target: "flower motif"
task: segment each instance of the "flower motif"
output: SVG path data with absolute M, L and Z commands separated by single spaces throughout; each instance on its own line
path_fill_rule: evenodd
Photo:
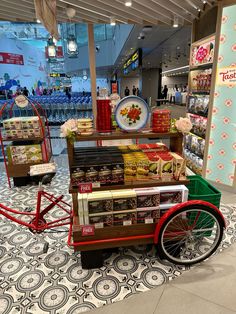
M 230 180 L 234 181 L 234 176 L 235 175 L 231 174 L 228 176 Z
M 228 16 L 224 15 L 223 17 L 222 15 L 222 24 L 225 24 L 227 21 L 228 20 Z
M 212 170 L 210 169 L 206 169 L 206 173 L 209 175 L 212 174 Z
M 226 139 L 230 136 L 225 132 L 224 131 L 221 135 L 221 139 L 225 140 Z
M 234 67 L 236 66 L 236 63 L 230 63 L 232 64 L 229 66 Z
M 233 88 L 235 86 L 231 83 L 226 86 L 229 88 Z
M 218 62 L 221 63 L 224 59 L 224 58 L 221 54 L 218 58 Z
M 214 145 L 215 143 L 216 142 L 212 139 L 210 139 L 209 142 L 210 145 Z
M 232 102 L 233 103 L 231 99 L 226 99 L 225 101 L 225 105 L 228 107 L 232 106 Z
M 236 159 L 234 159 L 230 162 L 234 165 L 236 165 Z
M 217 129 L 216 128 L 216 125 L 212 123 L 211 128 L 213 130 Z
M 218 154 L 219 152 L 219 156 L 220 155 L 224 156 L 226 153 L 224 149 L 220 149 L 222 150 L 219 150 Z
M 229 124 L 230 123 L 230 119 L 227 117 L 226 116 L 223 120 L 224 124 Z
M 216 91 L 214 94 L 215 99 L 216 98 L 219 97 L 220 93 Z
M 219 111 L 220 110 L 216 107 L 213 107 L 212 113 L 215 114 L 217 114 Z
M 218 178 L 216 178 L 215 182 L 218 183 L 222 183 L 222 181 Z
M 179 120 L 178 119 L 175 123 L 175 127 L 176 125 L 177 130 L 183 133 L 188 133 L 192 128 L 192 124 L 189 118 L 184 118 L 180 117 Z
M 222 34 L 221 33 L 220 39 L 220 43 L 223 44 L 226 42 L 226 35 Z
M 231 49 L 232 49 L 233 52 L 236 52 L 236 44 L 234 44 Z
M 236 150 L 236 143 L 234 143 L 232 147 L 233 147 L 234 150 Z
M 128 113 L 128 109 L 126 108 L 125 108 L 121 110 L 120 113 L 122 116 L 126 115 Z
M 218 163 L 220 164 L 217 164 L 217 168 L 220 170 L 224 169 L 224 165 L 222 163 Z
M 213 158 L 213 156 L 212 155 L 208 155 L 207 158 L 208 160 L 212 160 Z

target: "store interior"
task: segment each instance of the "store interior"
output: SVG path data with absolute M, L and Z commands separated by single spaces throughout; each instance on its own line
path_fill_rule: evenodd
M 220 285 L 223 275 L 217 270 L 225 267 L 225 276 L 236 276 L 236 271 L 227 264 L 231 257 L 235 259 L 236 143 L 235 129 L 236 119 L 236 65 L 235 60 L 236 42 L 235 31 L 236 2 L 231 0 L 213 1 L 134 0 L 130 1 L 82 0 L 32 1 L 2 0 L 0 4 L 0 265 L 0 313 L 74 314 L 89 311 L 97 313 L 169 313 L 187 311 L 189 304 L 195 304 L 193 314 L 204 308 L 210 313 L 234 313 L 236 305 L 232 298 L 219 300 L 213 281 Z M 233 288 L 233 284 L 227 283 L 226 294 Z M 167 302 L 171 290 L 173 294 L 172 302 Z M 205 277 L 210 282 L 200 287 Z M 212 292 L 206 297 L 207 288 Z

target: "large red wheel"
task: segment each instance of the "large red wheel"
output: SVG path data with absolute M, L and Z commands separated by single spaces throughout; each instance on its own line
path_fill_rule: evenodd
M 158 235 L 157 247 L 161 257 L 170 261 L 171 262 L 176 264 L 187 265 L 195 264 L 204 260 L 211 256 L 219 246 L 222 240 L 225 223 L 222 215 L 217 208 L 216 208 L 211 204 L 204 202 L 194 201 L 192 202 L 188 202 L 170 210 L 163 219 L 157 231 Z

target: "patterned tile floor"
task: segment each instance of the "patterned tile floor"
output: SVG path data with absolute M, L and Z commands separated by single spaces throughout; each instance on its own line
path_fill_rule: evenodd
M 80 254 L 74 254 L 73 249 L 68 247 L 66 243 L 67 237 L 67 227 L 61 227 L 58 232 L 35 235 L 25 228 L 11 222 L 0 216 L 0 314 L 17 313 L 28 314 L 32 313 L 71 314 L 76 314 L 119 301 L 129 297 L 134 294 L 146 291 L 166 283 L 182 274 L 187 268 L 174 265 L 168 262 L 160 261 L 156 254 L 155 249 L 151 247 L 122 248 L 116 253 L 107 253 L 106 261 L 102 268 L 91 270 L 85 270 L 81 269 Z M 38 186 L 30 186 L 8 190 L 4 174 L 0 179 L 0 202 L 23 211 L 27 207 L 35 205 L 35 197 Z M 227 219 L 227 227 L 221 247 L 216 254 L 236 241 L 236 205 L 222 205 L 221 209 Z M 68 189 L 68 178 L 67 171 L 60 169 L 48 190 L 57 195 L 64 194 Z M 51 218 L 61 217 L 64 213 L 59 209 L 52 211 Z M 46 240 L 49 244 L 49 249 L 47 253 L 42 252 Z M 66 193 L 65 200 L 70 201 L 70 196 Z

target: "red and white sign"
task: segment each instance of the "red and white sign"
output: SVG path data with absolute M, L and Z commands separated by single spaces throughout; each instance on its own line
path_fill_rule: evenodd
M 10 53 L 0 52 L 0 64 L 9 64 L 24 65 L 24 62 L 23 55 Z
M 83 194 L 84 193 L 92 193 L 92 183 L 80 183 L 78 187 L 79 187 L 79 193 Z
M 56 46 L 56 54 L 55 58 L 59 59 L 64 57 L 63 50 L 62 46 Z M 49 58 L 48 53 L 48 48 L 46 45 L 45 50 L 45 55 L 47 59 Z
M 86 226 L 82 226 L 82 236 L 91 236 L 95 234 L 95 227 L 91 225 L 84 225 Z
M 220 85 L 235 86 L 236 84 L 236 66 L 232 66 L 234 67 L 229 67 L 219 68 L 217 72 L 217 84 Z

